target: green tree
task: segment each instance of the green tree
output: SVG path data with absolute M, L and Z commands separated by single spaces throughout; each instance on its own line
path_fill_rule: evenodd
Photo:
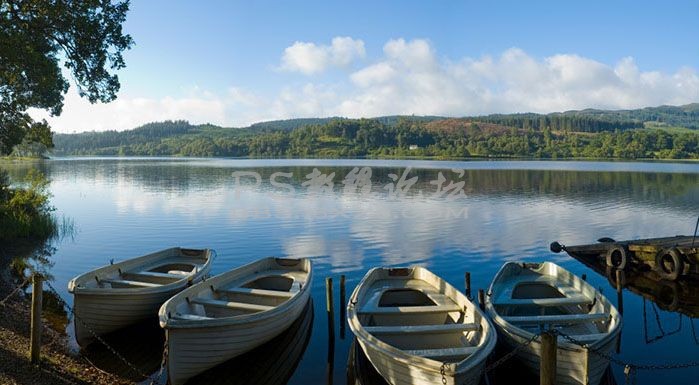
M 31 130 L 33 122 L 26 112 L 29 107 L 48 110 L 52 115 L 60 115 L 63 105 L 63 98 L 69 87 L 68 81 L 63 75 L 60 64 L 64 65 L 72 75 L 80 95 L 92 102 L 108 102 L 115 99 L 120 86 L 117 75 L 113 72 L 126 66 L 121 53 L 133 44 L 132 38 L 121 30 L 130 1 L 92 0 L 72 1 L 52 0 L 0 0 L 0 152 L 7 153 Z M 44 145 L 51 142 L 39 138 Z

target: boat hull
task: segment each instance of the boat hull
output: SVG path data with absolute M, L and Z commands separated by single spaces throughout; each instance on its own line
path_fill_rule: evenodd
M 389 383 L 395 385 L 426 385 L 443 384 L 443 377 L 446 381 L 446 385 L 479 385 L 485 366 L 485 359 L 477 363 L 470 367 L 468 371 L 461 373 L 441 375 L 441 366 L 437 365 L 430 367 L 418 367 L 411 363 L 399 360 L 374 348 L 370 345 L 358 338 L 357 340 L 369 361 L 381 376 Z
M 556 383 L 567 385 L 598 385 L 610 363 L 605 357 L 612 354 L 619 341 L 621 329 L 621 316 L 608 299 L 586 282 L 563 268 L 550 262 L 538 263 L 523 263 L 507 262 L 500 270 L 491 284 L 486 299 L 486 310 L 493 321 L 500 341 L 510 351 L 520 347 L 515 356 L 535 374 L 539 374 L 542 349 L 539 330 L 556 329 L 563 333 L 573 334 L 578 339 L 583 339 L 588 348 L 570 342 L 562 336 L 557 337 L 557 352 Z M 547 309 L 556 310 L 550 313 Z
M 354 333 L 358 344 L 369 362 L 388 383 L 396 385 L 425 385 L 429 384 L 476 385 L 480 382 L 488 356 L 496 345 L 496 336 L 493 327 L 483 313 L 460 292 L 439 277 L 421 267 L 403 268 L 375 268 L 368 272 L 350 297 L 347 316 L 350 327 Z M 463 348 L 470 349 L 470 353 L 458 353 Z
M 167 359 L 168 379 L 170 384 L 178 385 L 199 374 L 247 352 L 273 339 L 289 328 L 300 316 L 309 302 L 312 277 L 312 266 L 310 258 L 288 259 L 269 257 L 251 263 L 213 277 L 189 288 L 169 299 L 159 310 L 160 324 L 166 333 L 168 354 Z
M 271 340 L 287 329 L 301 314 L 310 298 L 310 291 L 307 290 L 294 299 L 295 302 L 283 316 L 272 316 L 233 324 L 214 327 L 190 328 L 166 328 L 166 335 L 168 346 L 168 374 L 169 383 L 173 385 L 184 384 L 189 378 L 249 351 Z
M 94 341 L 95 335 L 100 336 L 149 319 L 157 317 L 160 306 L 170 298 L 192 284 L 202 281 L 209 273 L 212 260 L 211 251 L 207 249 L 201 250 L 171 248 L 96 269 L 72 279 L 67 287 L 74 297 L 73 311 L 75 316 L 74 323 L 76 340 L 80 346 L 85 346 Z M 184 262 L 188 262 L 187 266 L 196 267 L 190 274 L 182 274 L 182 278 L 170 283 L 145 287 L 123 288 L 101 287 L 100 283 L 121 274 L 130 274 L 141 269 L 163 266 L 181 266 Z
M 100 295 L 76 293 L 74 297 L 75 325 L 76 340 L 80 346 L 85 346 L 94 340 L 94 334 L 100 336 L 149 319 L 156 319 L 159 307 L 168 299 L 183 289 L 184 285 L 171 290 L 160 292 L 134 295 L 130 294 L 116 294 Z

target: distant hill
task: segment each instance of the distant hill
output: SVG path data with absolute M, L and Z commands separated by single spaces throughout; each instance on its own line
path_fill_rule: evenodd
M 223 127 L 210 124 L 194 125 L 182 120 L 149 123 L 127 131 L 86 132 L 75 134 L 55 134 L 55 155 L 144 155 L 293 157 L 298 156 L 346 157 L 361 156 L 525 156 L 544 157 L 689 158 L 697 156 L 699 130 L 699 103 L 682 106 L 664 106 L 630 110 L 599 110 L 591 109 L 543 114 L 530 113 L 502 114 L 457 118 L 434 116 L 387 116 L 368 119 L 326 118 L 307 118 L 259 122 L 245 128 Z
M 289 131 L 301 127 L 316 124 L 325 124 L 332 120 L 344 119 L 340 117 L 330 117 L 328 118 L 303 118 L 268 121 L 255 123 L 246 128 L 250 130 L 259 132 L 280 131 Z

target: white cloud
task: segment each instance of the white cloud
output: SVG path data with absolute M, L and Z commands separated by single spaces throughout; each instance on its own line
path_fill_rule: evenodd
M 366 54 L 363 40 L 356 40 L 349 37 L 336 37 L 332 39 L 331 45 L 319 45 L 309 42 L 296 42 L 285 49 L 282 58 L 280 69 L 295 72 L 299 72 L 309 75 L 322 72 L 331 66 L 342 67 L 346 67 L 353 63 L 356 59 L 363 58 Z
M 186 119 L 194 123 L 210 122 L 230 126 L 242 126 L 258 121 L 299 117 L 317 117 L 332 116 L 365 117 L 400 114 L 460 116 L 512 112 L 547 112 L 589 108 L 625 109 L 666 104 L 678 105 L 699 101 L 699 76 L 695 68 L 683 67 L 673 73 L 640 70 L 633 57 L 623 57 L 612 65 L 574 54 L 557 54 L 538 59 L 517 48 L 508 49 L 498 55 L 477 58 L 465 57 L 453 59 L 440 57 L 428 40 L 420 39 L 410 40 L 395 39 L 387 41 L 379 58 L 329 83 L 308 82 L 300 85 L 281 84 L 277 91 L 267 94 L 232 86 L 220 94 L 198 90 L 180 98 L 169 97 L 159 99 L 122 97 L 107 105 L 91 105 L 72 91 L 67 96 L 63 116 L 48 120 L 58 132 L 115 129 L 129 129 L 150 121 L 169 119 Z M 349 37 L 335 37 L 329 46 L 306 42 L 297 42 L 285 50 L 280 69 L 311 74 L 318 73 L 332 66 L 347 67 L 366 55 L 363 42 Z

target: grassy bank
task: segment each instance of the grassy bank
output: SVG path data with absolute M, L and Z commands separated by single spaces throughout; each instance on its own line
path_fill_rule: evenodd
M 7 173 L 0 171 L 0 242 L 12 243 L 27 240 L 47 240 L 56 234 L 58 227 L 55 219 L 52 213 L 53 209 L 49 203 L 49 195 L 47 190 L 48 180 L 41 174 L 31 170 L 26 179 L 17 187 L 11 186 Z

